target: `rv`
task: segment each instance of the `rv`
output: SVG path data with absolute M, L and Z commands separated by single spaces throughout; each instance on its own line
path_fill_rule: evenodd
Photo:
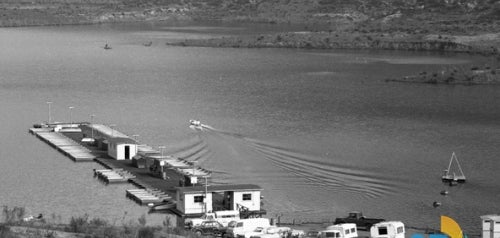
M 383 222 L 377 223 L 372 226 L 370 230 L 370 234 L 372 238 L 405 238 L 405 228 L 403 223 L 399 221 L 389 221 L 387 222 Z
M 357 228 L 355 223 L 343 223 L 345 224 L 341 224 L 329 226 L 324 230 L 319 232 L 318 234 L 318 238 L 353 238 L 358 237 Z
M 250 218 L 248 219 L 244 219 L 237 221 L 235 225 L 233 227 L 229 226 L 226 235 L 229 237 L 235 238 L 240 237 L 244 237 L 246 232 L 252 232 L 257 228 L 259 227 L 266 228 L 271 226 L 270 221 L 268 218 Z

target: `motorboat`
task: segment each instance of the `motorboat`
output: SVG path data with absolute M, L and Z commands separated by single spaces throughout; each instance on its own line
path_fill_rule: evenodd
M 162 203 L 161 203 L 151 206 L 150 210 L 153 211 L 163 211 L 171 209 L 175 207 L 176 206 L 176 202 L 172 200 L 167 200 Z
M 195 120 L 191 119 L 190 121 L 189 119 L 190 126 L 201 127 L 202 125 L 200 121 L 199 120 Z

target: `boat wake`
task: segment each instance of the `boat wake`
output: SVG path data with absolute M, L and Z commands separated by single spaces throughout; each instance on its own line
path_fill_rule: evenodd
M 247 170 L 262 167 L 258 164 L 252 164 L 256 157 L 269 161 L 282 170 L 281 174 L 267 173 L 257 169 L 251 173 L 263 173 L 255 176 L 278 179 L 278 177 L 298 177 L 300 181 L 308 186 L 316 186 L 326 190 L 337 192 L 343 192 L 367 198 L 375 198 L 402 191 L 401 180 L 394 177 L 378 168 L 371 168 L 360 165 L 348 165 L 330 158 L 325 158 L 308 154 L 268 142 L 246 137 L 240 134 L 210 128 L 201 134 L 202 141 L 180 154 L 180 157 L 196 160 L 214 155 L 211 150 L 213 147 L 217 157 L 213 160 L 222 160 L 218 162 L 207 161 L 211 166 L 230 173 L 231 167 L 238 163 Z M 208 144 L 203 141 L 208 140 Z
M 364 168 L 361 166 L 345 165 L 333 161 L 329 158 L 322 158 L 304 154 L 285 147 L 279 146 L 256 140 L 246 138 L 245 140 L 251 143 L 255 149 L 265 156 L 263 157 L 277 166 L 308 181 L 311 186 L 318 186 L 332 191 L 341 192 L 347 192 L 353 194 L 357 194 L 364 197 L 374 198 L 400 191 L 398 184 L 394 183 L 396 179 L 384 174 L 379 173 L 370 168 Z

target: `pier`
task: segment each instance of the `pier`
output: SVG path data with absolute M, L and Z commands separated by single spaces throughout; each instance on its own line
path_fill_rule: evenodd
M 89 149 L 81 145 L 72 139 L 66 136 L 60 132 L 56 132 L 49 128 L 30 128 L 29 132 L 67 156 L 71 159 L 76 162 L 90 162 L 95 160 L 96 155 L 92 153 Z
M 99 124 L 79 123 L 58 123 L 60 124 L 43 125 L 39 128 L 30 128 L 29 132 L 35 136 L 71 159 L 76 162 L 88 162 L 95 161 L 106 169 L 94 169 L 94 176 L 107 184 L 124 183 L 130 183 L 136 186 L 137 189 L 125 190 L 125 196 L 140 205 L 158 204 L 167 201 L 174 201 L 176 189 L 180 185 L 180 181 L 184 181 L 187 176 L 208 176 L 210 172 L 201 168 L 196 168 L 190 163 L 184 160 L 173 158 L 169 156 L 162 156 L 160 152 L 147 145 L 141 145 L 135 144 L 137 153 L 150 155 L 149 159 L 158 159 L 171 169 L 162 169 L 162 176 L 153 174 L 149 168 L 139 168 L 133 164 L 130 151 L 127 159 L 118 159 L 110 156 L 105 143 L 117 142 L 132 143 L 137 143 L 126 135 L 118 131 Z M 91 144 L 83 142 L 83 138 L 87 138 L 92 133 L 95 137 L 95 143 Z M 94 131 L 90 133 L 85 133 L 89 128 Z M 84 127 L 83 131 L 79 129 Z
M 182 217 L 196 217 L 208 211 L 225 210 L 239 210 L 244 217 L 260 217 L 267 212 L 261 208 L 261 188 L 256 185 L 247 184 L 239 185 L 217 185 L 207 186 L 207 179 L 211 176 L 211 172 L 203 168 L 196 166 L 194 162 L 164 154 L 147 145 L 139 145 L 137 141 L 118 131 L 105 125 L 84 122 L 80 123 L 63 123 L 38 125 L 28 131 L 76 162 L 87 161 L 94 161 L 104 167 L 104 169 L 94 169 L 94 176 L 109 185 L 116 183 L 131 183 L 138 188 L 125 190 L 125 196 L 140 205 L 157 206 L 168 206 L 171 212 Z M 201 206 L 199 201 L 211 201 Z

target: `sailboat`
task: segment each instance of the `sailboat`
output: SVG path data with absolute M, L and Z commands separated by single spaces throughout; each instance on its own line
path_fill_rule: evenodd
M 465 183 L 466 179 L 459 162 L 455 154 L 455 152 L 453 152 L 451 157 L 450 160 L 448 168 L 444 171 L 442 177 L 442 181 L 445 182 L 452 184 L 461 183 Z M 458 167 L 459 172 L 457 175 L 456 173 L 451 171 L 451 167 L 453 163 L 454 160 L 456 162 Z

